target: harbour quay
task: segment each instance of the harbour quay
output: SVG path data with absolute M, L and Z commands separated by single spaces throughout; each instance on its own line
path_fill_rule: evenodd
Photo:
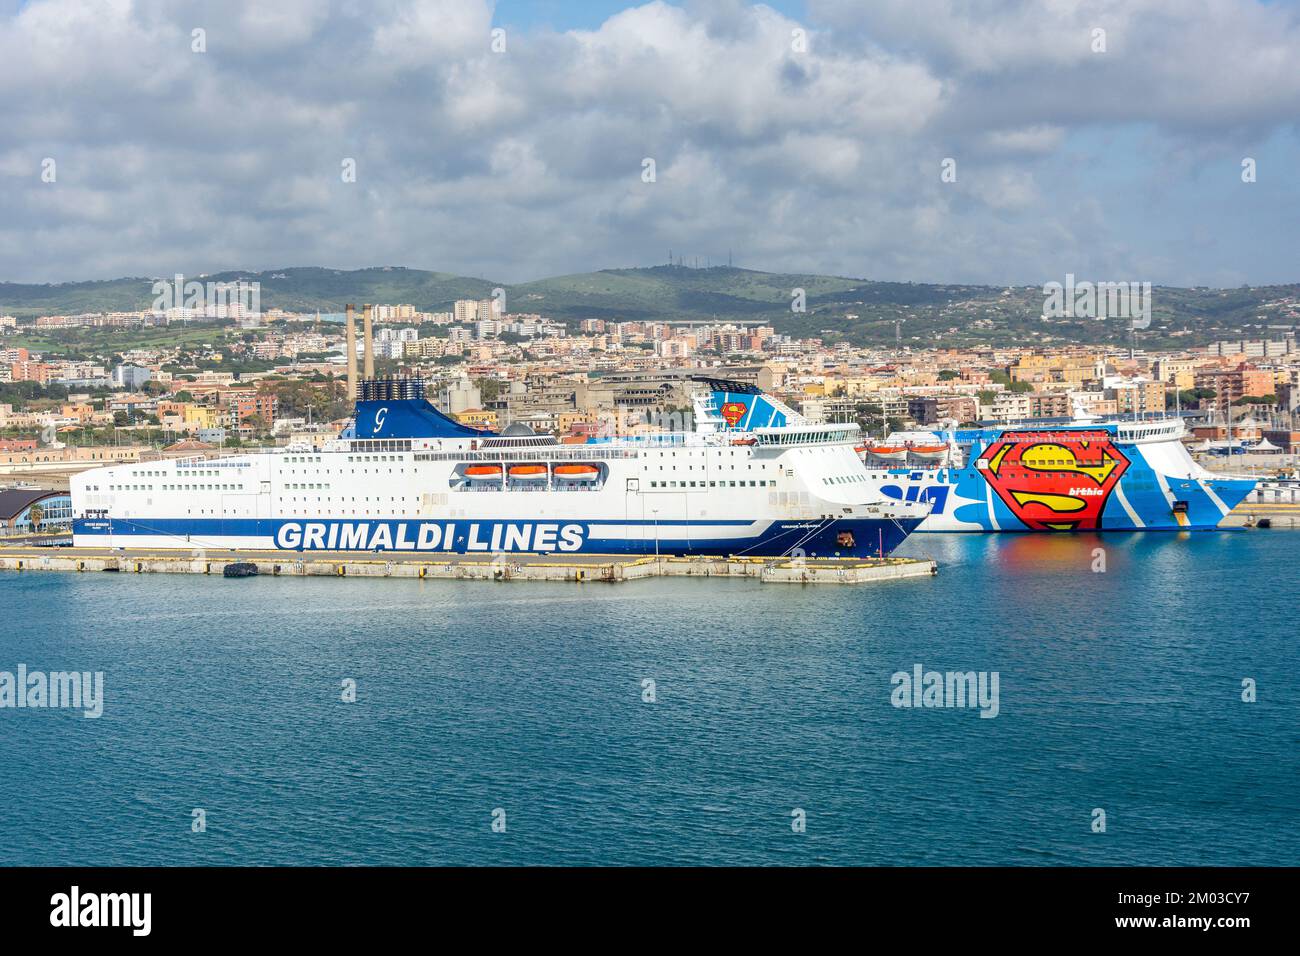
M 1279 480 L 1265 479 L 1260 481 L 1252 493 L 1229 514 L 1223 523 L 1224 527 L 1295 529 L 1300 528 L 1300 482 L 1293 480 Z
M 1300 529 L 1300 503 L 1250 502 L 1241 504 L 1223 520 L 1222 528 L 1251 528 Z
M 515 554 L 493 557 L 485 555 L 439 555 L 436 560 L 417 553 L 386 553 L 213 550 L 187 552 L 142 549 L 9 547 L 0 550 L 0 571 L 35 571 L 202 574 L 221 577 L 228 566 L 237 565 L 249 576 L 286 576 L 375 577 L 479 581 L 624 582 L 657 577 L 681 577 L 753 579 L 763 583 L 817 585 L 858 585 L 935 576 L 938 564 L 929 558 L 752 558 L 736 556 L 658 556 Z

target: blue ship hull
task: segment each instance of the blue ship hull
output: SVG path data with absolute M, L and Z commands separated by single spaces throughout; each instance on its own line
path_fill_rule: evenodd
M 473 520 L 365 519 L 79 519 L 73 522 L 74 543 L 79 547 L 229 549 L 279 550 L 289 552 L 326 551 L 470 554 L 530 553 L 534 554 L 719 555 L 764 557 L 861 558 L 888 556 L 920 523 L 920 519 L 847 519 L 792 521 L 600 521 Z

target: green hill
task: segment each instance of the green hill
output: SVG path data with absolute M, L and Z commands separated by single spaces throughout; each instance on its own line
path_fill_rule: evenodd
M 22 318 L 53 314 L 78 314 L 103 311 L 133 311 L 147 307 L 153 298 L 150 294 L 152 280 L 139 278 L 122 278 L 113 280 L 51 284 L 29 284 L 0 283 L 0 313 L 13 315 Z
M 260 271 L 237 271 L 185 276 L 189 280 L 208 282 L 259 281 L 262 307 L 308 312 L 340 312 L 347 302 L 412 303 L 423 309 L 447 309 L 457 298 L 481 298 L 489 295 L 496 284 L 483 280 L 401 267 L 379 267 L 348 271 L 311 267 L 300 267 Z M 148 308 L 154 300 L 153 278 L 126 278 L 107 281 L 33 285 L 0 283 L 0 313 L 24 317 L 106 311 L 130 311 Z M 156 277 L 168 282 L 173 277 Z
M 834 276 L 767 273 L 729 267 L 656 266 L 561 276 L 510 286 L 488 280 L 400 267 L 377 267 L 350 271 L 304 267 L 192 276 L 207 281 L 228 282 L 240 279 L 261 282 L 262 307 L 304 312 L 339 312 L 346 302 L 409 303 L 424 311 L 448 311 L 456 299 L 488 297 L 497 286 L 505 288 L 510 312 L 536 312 L 569 323 L 590 317 L 617 320 L 758 320 L 773 324 L 780 332 L 859 344 L 891 344 L 899 332 L 904 343 L 913 347 L 1028 344 L 1123 343 L 1129 338 L 1124 320 L 1043 319 L 1043 293 L 1038 287 L 1001 287 L 885 282 Z M 1277 336 L 1268 326 L 1295 326 L 1300 320 L 1300 285 L 1231 289 L 1155 288 L 1152 326 L 1139 334 L 1140 343 L 1150 348 L 1200 344 L 1220 338 Z M 36 285 L 0 283 L 0 313 L 29 318 L 39 315 L 143 309 L 153 302 L 151 278 L 125 278 L 107 281 Z M 791 308 L 795 288 L 804 290 L 807 311 L 796 313 Z
M 856 288 L 862 280 L 822 276 L 773 274 L 720 266 L 701 270 L 682 266 L 659 266 L 648 268 L 611 270 L 546 279 L 507 288 L 511 311 L 538 312 L 560 318 L 618 318 L 626 320 L 778 319 L 791 313 L 792 289 L 803 288 L 808 298 L 821 295 L 829 296 Z

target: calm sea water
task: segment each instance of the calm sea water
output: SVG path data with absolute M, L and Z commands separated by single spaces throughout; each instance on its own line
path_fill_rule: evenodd
M 1279 530 L 1183 536 L 916 536 L 907 548 L 943 562 L 937 578 L 858 588 L 810 588 L 712 580 L 658 580 L 619 585 L 548 584 L 29 573 L 0 575 L 0 668 L 103 670 L 107 702 L 101 720 L 66 711 L 0 710 L 0 864 L 1294 864 L 1300 857 L 1300 703 L 1297 688 L 1300 535 Z M 920 663 L 927 669 L 999 671 L 999 715 L 990 720 L 969 709 L 899 710 L 890 705 L 891 675 Z M 1242 678 L 1257 680 L 1258 702 L 1241 702 Z M 207 832 L 191 833 L 191 809 L 206 810 Z M 1106 811 L 1106 833 L 1091 832 L 1093 808 Z M 355 704 L 339 699 L 346 678 L 358 682 Z M 793 809 L 806 811 L 806 833 L 791 831 Z M 1091 571 L 1096 547 L 1105 548 L 1106 572 Z M 494 809 L 505 810 L 506 832 L 491 830 Z M 643 702 L 643 679 L 655 681 L 655 703 Z

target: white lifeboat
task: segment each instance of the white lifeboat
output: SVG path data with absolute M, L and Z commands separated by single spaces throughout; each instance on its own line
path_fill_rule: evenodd
M 935 445 L 913 445 L 908 448 L 908 453 L 918 458 L 926 460 L 936 460 L 944 458 L 949 450 L 947 444 L 939 444 Z

